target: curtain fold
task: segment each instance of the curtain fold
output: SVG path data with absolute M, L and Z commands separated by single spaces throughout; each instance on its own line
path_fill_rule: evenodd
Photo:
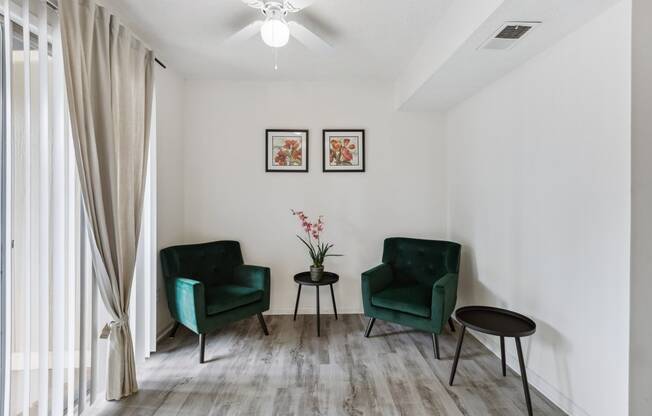
M 130 295 L 134 273 L 143 205 L 153 93 L 153 53 L 108 11 L 91 0 L 65 0 L 60 3 L 61 32 L 67 92 L 76 158 L 83 198 L 90 228 L 99 293 L 113 320 L 110 324 L 106 400 L 117 400 L 138 391 L 132 339 L 128 316 Z

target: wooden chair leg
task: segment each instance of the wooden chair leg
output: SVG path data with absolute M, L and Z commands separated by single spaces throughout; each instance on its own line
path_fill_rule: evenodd
M 263 317 L 262 313 L 258 313 L 257 316 L 262 329 L 265 336 L 269 335 L 269 333 L 265 322 Z
M 437 334 L 432 333 L 432 338 L 434 353 L 435 357 L 438 361 L 440 359 L 439 346 Z
M 199 334 L 199 349 L 200 347 L 199 356 L 199 360 L 200 364 L 204 363 L 205 342 L 205 334 Z
M 365 337 L 369 337 L 371 331 L 375 322 L 376 318 L 370 318 L 364 334 Z

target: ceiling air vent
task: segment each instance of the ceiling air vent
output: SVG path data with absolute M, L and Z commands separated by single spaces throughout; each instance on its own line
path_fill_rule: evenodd
M 493 35 L 482 44 L 479 49 L 504 50 L 510 49 L 516 42 L 524 38 L 527 34 L 531 32 L 534 27 L 540 23 L 531 21 L 525 22 L 519 22 L 511 21 L 505 23 L 493 33 Z

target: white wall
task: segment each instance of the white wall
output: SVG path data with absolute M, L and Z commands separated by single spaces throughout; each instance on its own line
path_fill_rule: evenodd
M 529 380 L 570 413 L 578 415 L 626 415 L 628 407 L 628 344 L 630 132 L 630 1 L 623 1 L 540 55 L 450 111 L 447 117 L 449 228 L 451 238 L 464 244 L 460 295 L 462 304 L 480 303 L 507 307 L 533 317 L 538 324 L 537 333 L 525 342 Z M 515 349 L 510 344 L 511 364 L 516 369 Z M 484 340 L 497 351 L 497 338 Z
M 392 87 L 373 84 L 296 83 L 244 83 L 196 80 L 187 82 L 184 118 L 185 183 L 185 241 L 196 242 L 223 239 L 235 239 L 241 242 L 246 263 L 270 266 L 272 271 L 271 313 L 292 313 L 297 289 L 292 277 L 296 273 L 307 269 L 310 263 L 307 254 L 295 236 L 300 231 L 297 220 L 290 215 L 290 209 L 303 209 L 311 216 L 325 215 L 327 239 L 335 244 L 335 251 L 346 257 L 327 259 L 326 269 L 340 273 L 341 281 L 335 287 L 339 312 L 361 312 L 360 273 L 380 262 L 384 237 L 395 235 L 441 238 L 445 236 L 445 197 L 443 124 L 439 116 L 393 112 Z M 265 173 L 265 128 L 309 128 L 310 173 Z M 322 173 L 322 128 L 366 128 L 366 173 Z M 309 288 L 303 290 L 300 312 L 314 313 L 315 293 Z M 331 312 L 330 293 L 322 290 L 322 311 Z
M 179 243 L 183 237 L 183 220 L 184 216 L 183 193 L 184 155 L 183 146 L 183 114 L 184 80 L 171 68 L 163 69 L 156 65 L 157 127 L 157 230 L 158 250 Z M 158 271 L 157 296 L 157 333 L 159 334 L 170 326 L 172 321 L 167 305 L 164 284 L 159 266 Z
M 631 310 L 630 327 L 632 328 L 630 336 L 630 415 L 648 416 L 652 407 L 652 326 L 649 321 L 652 316 L 652 256 L 652 221 L 650 220 L 652 211 L 652 124 L 650 113 L 652 106 L 652 26 L 650 22 L 652 18 L 652 3 L 648 0 L 633 0 L 632 61 L 632 183 L 631 270 L 630 306 Z

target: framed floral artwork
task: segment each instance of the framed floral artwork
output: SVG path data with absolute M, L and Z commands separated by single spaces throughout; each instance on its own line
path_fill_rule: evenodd
M 358 130 L 323 130 L 323 172 L 365 172 L 365 130 L 360 129 Z
M 302 130 L 290 129 L 278 130 L 268 129 L 266 132 L 266 172 L 308 172 L 308 130 Z

